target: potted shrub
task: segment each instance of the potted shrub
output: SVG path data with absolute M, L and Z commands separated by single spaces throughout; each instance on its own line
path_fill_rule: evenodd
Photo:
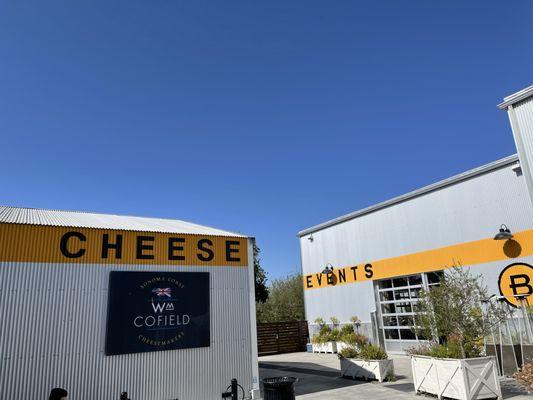
M 445 274 L 439 286 L 432 287 L 430 291 L 422 291 L 415 309 L 416 330 L 419 335 L 431 339 L 428 345 L 410 350 L 414 386 L 417 393 L 427 393 L 447 398 L 464 400 L 502 398 L 496 361 L 493 357 L 481 357 L 483 338 L 490 332 L 491 324 L 501 322 L 505 317 L 499 308 L 487 304 L 484 316 L 480 305 L 487 299 L 486 289 L 483 285 L 479 276 L 473 277 L 468 270 L 454 267 Z
M 358 350 L 352 346 L 346 347 L 339 353 L 341 376 L 346 377 L 365 379 L 366 380 L 375 379 L 381 382 L 394 376 L 393 360 L 389 359 L 386 352 L 381 348 L 377 346 L 369 344 L 365 344 Z
M 338 338 L 339 331 L 336 329 L 332 329 L 328 326 L 327 326 L 322 318 L 318 318 L 314 321 L 320 326 L 319 333 L 311 338 L 312 347 L 314 353 L 337 353 L 336 339 Z
M 337 351 L 339 352 L 345 348 L 349 347 L 353 347 L 356 351 L 360 351 L 362 346 L 368 343 L 368 338 L 365 336 L 358 333 L 354 332 L 352 325 L 344 325 L 340 330 L 338 339 L 337 340 Z

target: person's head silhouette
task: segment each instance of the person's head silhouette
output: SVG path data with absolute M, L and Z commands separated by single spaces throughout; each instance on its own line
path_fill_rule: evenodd
M 59 388 L 55 388 L 53 389 L 52 389 L 49 396 L 49 400 L 67 400 L 68 398 L 68 392 L 64 389 Z

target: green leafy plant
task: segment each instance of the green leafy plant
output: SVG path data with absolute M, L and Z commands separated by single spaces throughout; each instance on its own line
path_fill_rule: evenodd
M 265 270 L 261 267 L 261 261 L 259 256 L 260 252 L 260 248 L 256 244 L 254 240 L 253 243 L 254 270 L 255 284 L 255 296 L 256 302 L 261 303 L 265 303 L 268 299 L 270 291 L 267 285 L 267 274 Z
M 327 342 L 326 338 L 325 337 L 318 334 L 319 335 L 314 335 L 311 339 L 311 343 L 316 344 L 322 344 Z
M 383 360 L 388 358 L 387 354 L 381 347 L 366 343 L 359 349 L 353 346 L 346 347 L 339 352 L 338 355 L 339 358 L 350 358 L 361 359 L 366 361 L 379 360 Z
M 338 318 L 334 316 L 333 315 L 330 319 L 331 322 L 334 328 L 337 328 L 339 324 L 339 322 L 340 322 Z
M 341 335 L 339 329 L 335 328 L 333 328 L 330 333 L 329 337 L 330 341 L 339 341 L 341 337 Z
M 409 355 L 420 355 L 438 358 L 454 358 L 456 359 L 463 358 L 460 344 L 456 341 L 448 341 L 447 343 L 441 344 L 436 343 L 417 346 L 409 348 L 405 351 Z M 465 350 L 469 357 L 480 357 L 483 349 L 477 345 L 466 344 Z
M 325 337 L 329 337 L 332 331 L 330 327 L 326 325 L 325 325 L 321 327 L 319 331 L 319 335 Z
M 322 328 L 325 324 L 325 320 L 323 318 L 319 317 L 317 317 L 314 321 L 314 323 L 318 325 Z
M 338 332 L 339 331 L 335 332 L 327 325 L 323 325 L 320 329 L 318 334 L 313 336 L 311 340 L 312 343 L 318 344 L 322 344 L 327 342 L 336 340 L 335 337 L 338 336 Z
M 487 290 L 482 281 L 480 276 L 472 276 L 467 269 L 456 267 L 449 269 L 442 279 L 440 285 L 432 287 L 429 291 L 421 291 L 415 310 L 415 319 L 417 323 L 415 330 L 419 336 L 432 338 L 434 343 L 443 345 L 447 350 L 433 350 L 440 354 L 454 354 L 455 346 L 458 346 L 459 353 L 457 358 L 477 357 L 479 353 L 478 343 L 490 332 L 492 327 L 506 318 L 503 310 L 488 303 L 484 315 L 481 308 L 481 304 L 487 297 Z
M 343 337 L 350 334 L 354 333 L 354 330 L 352 325 L 343 325 L 340 329 L 340 333 L 342 337 Z
M 369 342 L 367 337 L 363 335 L 353 332 L 341 336 L 341 341 L 344 342 L 350 346 L 357 347 L 355 348 L 360 348 L 363 346 L 368 344 Z
M 284 322 L 291 321 L 301 321 L 305 320 L 305 313 L 303 295 L 302 279 L 301 274 L 294 274 L 282 278 L 274 279 L 271 285 L 268 289 L 269 293 L 268 297 L 265 302 L 260 301 L 256 302 L 256 313 L 258 323 Z
M 338 357 L 341 358 L 358 358 L 359 356 L 359 351 L 353 347 L 349 346 L 344 348 L 339 352 L 338 353 Z
M 362 347 L 359 353 L 359 358 L 360 358 L 366 361 L 373 360 L 383 360 L 388 358 L 388 356 L 386 352 L 380 347 L 375 345 L 369 344 L 363 346 Z

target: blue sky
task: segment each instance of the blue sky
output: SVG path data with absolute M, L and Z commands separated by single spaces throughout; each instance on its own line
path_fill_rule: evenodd
M 300 269 L 297 231 L 516 152 L 506 114 L 495 107 L 503 97 L 533 83 L 533 33 L 529 26 L 533 12 L 532 1 L 514 1 L 512 7 L 501 1 L 264 1 L 53 1 L 4 0 L 0 4 L 0 204 L 176 218 L 255 235 L 262 250 L 262 262 L 272 279 Z

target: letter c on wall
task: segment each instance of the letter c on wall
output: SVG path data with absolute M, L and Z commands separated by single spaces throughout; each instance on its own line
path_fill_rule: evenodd
M 86 237 L 82 233 L 74 231 L 65 233 L 61 238 L 60 245 L 61 254 L 68 258 L 78 258 L 84 255 L 86 251 L 86 248 L 81 248 L 76 252 L 70 252 L 68 248 L 68 243 L 71 238 L 77 238 L 81 242 L 86 242 Z

